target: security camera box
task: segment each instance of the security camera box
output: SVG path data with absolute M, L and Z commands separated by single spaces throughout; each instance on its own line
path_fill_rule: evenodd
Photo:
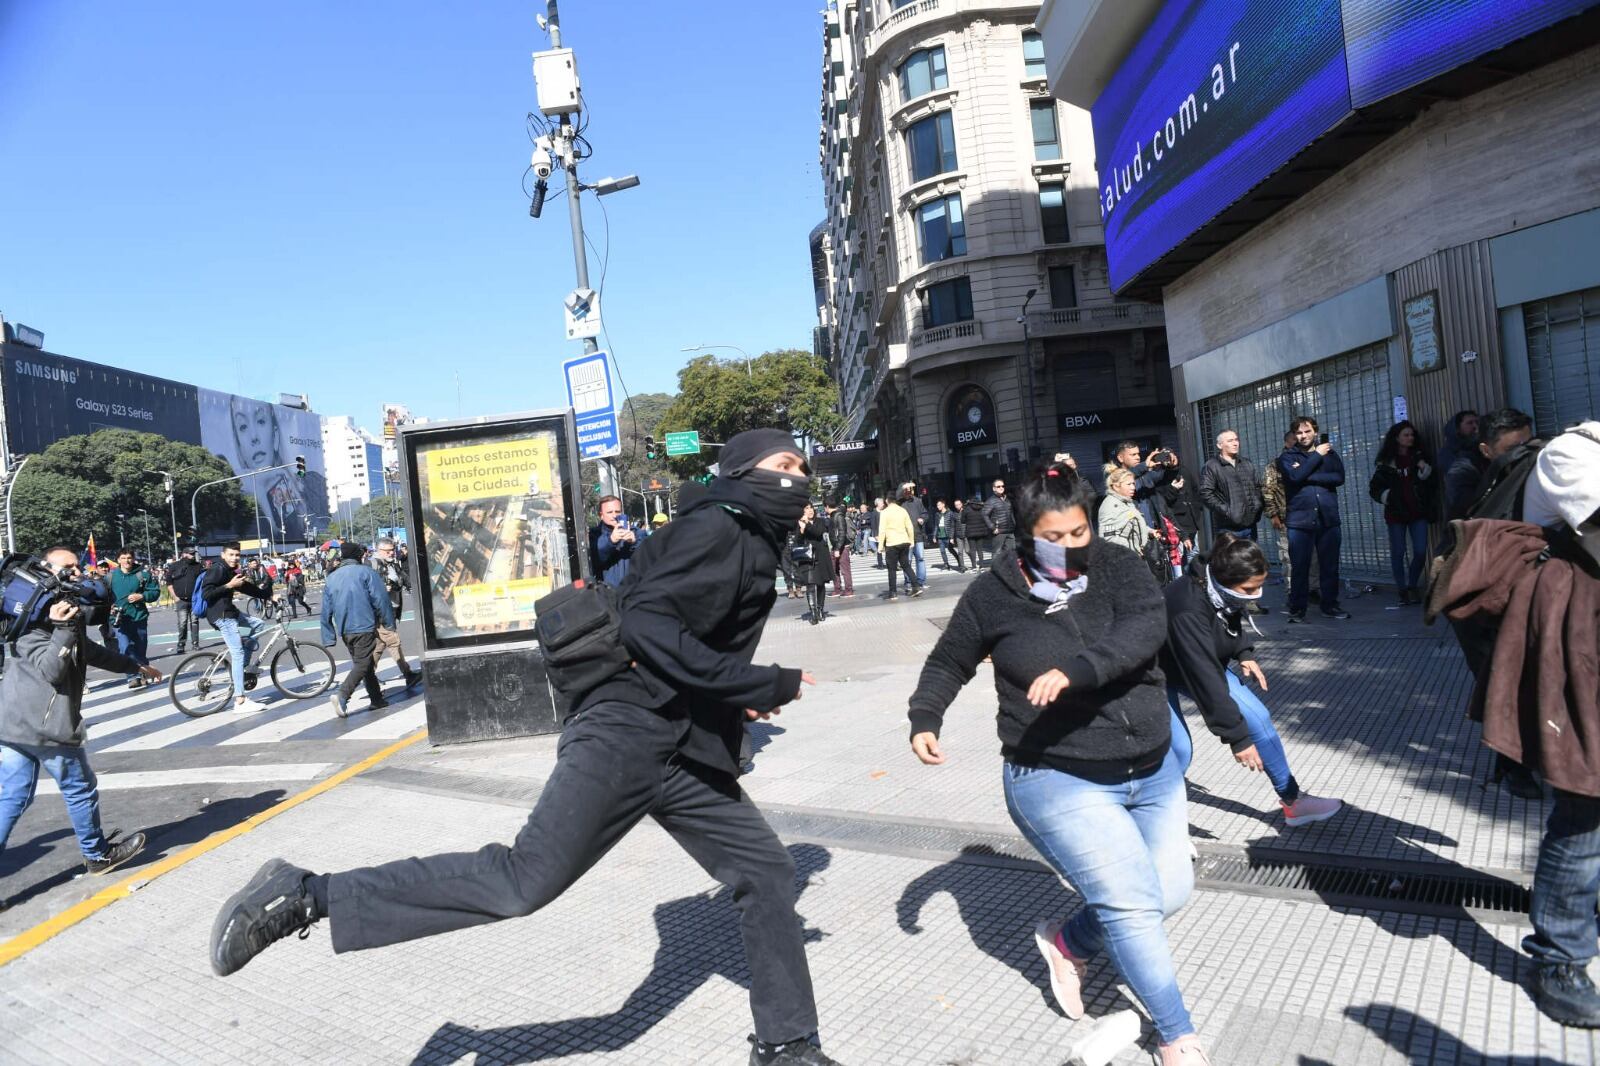
M 538 107 L 543 115 L 550 116 L 574 113 L 580 109 L 580 86 L 572 49 L 554 49 L 535 53 L 532 57 Z

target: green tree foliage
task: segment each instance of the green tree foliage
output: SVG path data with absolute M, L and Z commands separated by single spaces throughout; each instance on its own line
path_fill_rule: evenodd
M 357 509 L 348 521 L 333 521 L 328 527 L 328 536 L 353 539 L 370 546 L 377 538 L 376 529 L 396 527 L 405 530 L 408 526 L 403 498 L 396 495 L 376 497 Z
M 757 428 L 790 429 L 803 443 L 827 438 L 841 426 L 837 387 L 828 376 L 825 361 L 804 350 L 769 351 L 751 361 L 748 371 L 744 359 L 722 359 L 709 355 L 696 358 L 679 372 L 679 395 L 654 429 L 658 440 L 670 431 L 698 430 L 702 440 L 724 442 L 739 432 Z M 702 474 L 716 459 L 717 448 L 703 448 L 700 456 L 674 457 L 669 468 L 680 478 Z
M 674 397 L 666 393 L 647 393 L 630 396 L 619 413 L 621 451 L 612 461 L 622 485 L 629 490 L 622 493 L 627 511 L 637 519 L 644 518 L 642 500 L 635 494 L 644 480 L 649 477 L 671 476 L 663 450 L 654 460 L 648 457 L 644 438 L 653 434 L 658 423 L 674 401 Z M 593 490 L 597 479 L 595 464 L 585 462 L 582 481 L 584 509 L 590 525 L 598 520 L 596 506 L 599 494 Z
M 57 542 L 81 547 L 92 533 L 101 552 L 120 544 L 118 515 L 127 515 L 124 524 L 128 543 L 144 546 L 143 508 L 151 514 L 151 544 L 158 558 L 170 553 L 171 515 L 162 476 L 145 471 L 162 469 L 174 472 L 178 527 L 185 540 L 191 539 L 189 497 L 201 484 L 234 474 L 227 461 L 197 445 L 172 441 L 156 434 L 108 429 L 58 440 L 31 460 L 18 477 L 12 501 L 19 549 L 33 551 Z M 230 527 L 254 516 L 253 503 L 234 483 L 207 488 L 198 498 L 198 518 L 203 529 Z

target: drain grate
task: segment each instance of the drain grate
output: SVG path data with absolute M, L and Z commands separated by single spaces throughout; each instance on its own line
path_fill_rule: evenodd
M 1202 855 L 1195 868 L 1197 882 L 1212 887 L 1232 889 L 1263 889 L 1271 893 L 1312 893 L 1328 902 L 1363 907 L 1431 913 L 1464 909 L 1503 914 L 1527 914 L 1531 900 L 1530 887 L 1510 878 L 1458 866 L 1430 869 L 1443 864 L 1416 863 L 1352 866 L 1308 862 L 1287 856 L 1273 858 L 1212 852 Z

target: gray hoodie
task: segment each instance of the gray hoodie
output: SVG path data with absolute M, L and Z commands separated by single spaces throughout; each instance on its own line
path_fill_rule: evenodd
M 86 638 L 78 624 L 34 626 L 7 648 L 5 674 L 0 680 L 0 742 L 24 745 L 82 746 L 85 738 L 81 709 L 87 669 L 90 665 L 113 672 L 134 673 L 139 669 L 137 662 Z

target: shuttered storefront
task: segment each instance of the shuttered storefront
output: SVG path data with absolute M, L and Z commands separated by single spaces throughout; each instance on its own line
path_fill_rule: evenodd
M 1577 422 L 1595 418 L 1600 394 L 1600 287 L 1523 305 L 1535 423 L 1540 436 L 1551 437 Z
M 1262 468 L 1283 451 L 1282 439 L 1293 417 L 1309 414 L 1328 433 L 1346 468 L 1346 484 L 1338 491 L 1343 532 L 1340 569 L 1347 579 L 1389 582 L 1390 576 L 1388 540 L 1381 509 L 1367 494 L 1374 458 L 1391 421 L 1392 402 L 1386 346 L 1380 343 L 1200 401 L 1197 405 L 1202 443 L 1210 455 L 1216 434 L 1226 428 L 1240 433 L 1242 453 Z M 1263 547 L 1276 563 L 1276 539 L 1262 532 Z

